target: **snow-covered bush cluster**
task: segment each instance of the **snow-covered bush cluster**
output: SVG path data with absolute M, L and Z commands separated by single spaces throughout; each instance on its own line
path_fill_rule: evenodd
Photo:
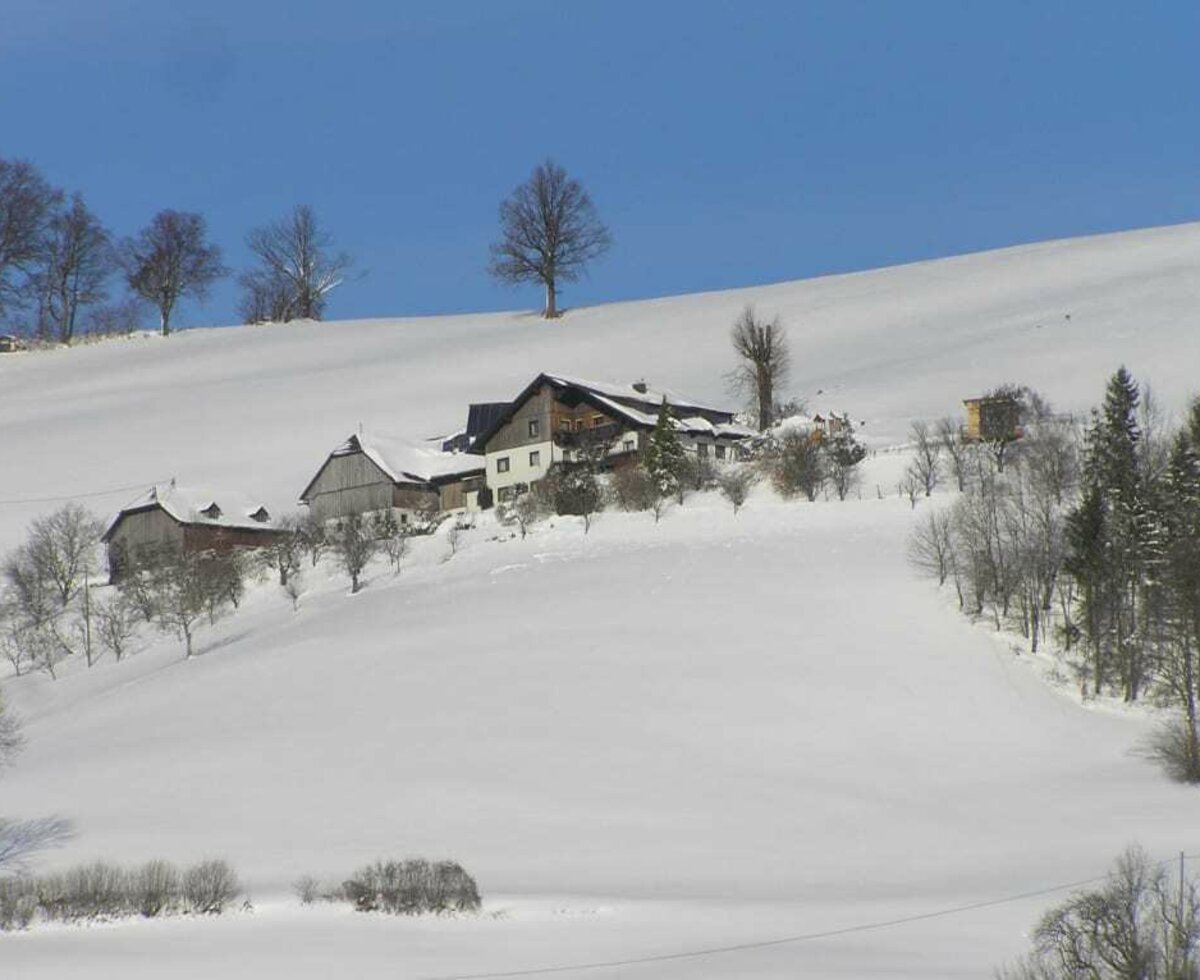
M 361 868 L 338 886 L 325 888 L 312 876 L 304 876 L 295 882 L 294 891 L 304 905 L 318 900 L 351 903 L 357 911 L 412 915 L 427 913 L 472 912 L 480 909 L 481 901 L 476 882 L 458 863 L 450 861 L 431 862 L 423 859 L 377 861 Z
M 25 928 L 35 921 L 82 922 L 140 916 L 148 918 L 177 914 L 221 915 L 240 894 L 241 887 L 232 868 L 222 860 L 206 860 L 182 870 L 169 862 L 155 860 L 131 869 L 99 861 L 44 876 L 14 876 L 0 878 L 0 931 Z

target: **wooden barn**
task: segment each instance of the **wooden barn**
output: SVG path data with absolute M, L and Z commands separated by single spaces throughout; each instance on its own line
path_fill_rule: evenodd
M 110 521 L 102 537 L 107 547 L 110 579 L 119 579 L 124 562 L 141 550 L 170 547 L 198 550 L 226 551 L 236 548 L 254 548 L 263 546 L 278 532 L 266 507 L 242 493 L 176 486 L 156 486 L 120 510 Z
M 483 489 L 484 464 L 477 456 L 439 451 L 384 437 L 360 435 L 351 436 L 328 456 L 299 498 L 316 518 L 325 521 L 355 513 L 378 512 L 392 507 L 400 524 L 408 524 L 432 514 L 477 509 L 479 491 Z

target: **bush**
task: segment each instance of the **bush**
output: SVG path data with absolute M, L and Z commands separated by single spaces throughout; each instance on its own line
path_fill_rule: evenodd
M 186 908 L 194 914 L 220 914 L 240 893 L 241 887 L 233 870 L 226 862 L 219 860 L 207 860 L 188 869 L 183 876 L 182 893 Z
M 312 904 L 320 894 L 320 888 L 318 880 L 310 875 L 303 875 L 293 883 L 293 890 L 303 905 Z
M 621 467 L 612 474 L 611 487 L 614 501 L 623 511 L 644 511 L 650 509 L 658 495 L 655 483 L 645 469 L 639 465 Z
M 735 515 L 744 504 L 755 481 L 755 472 L 747 466 L 738 466 L 723 470 L 718 479 L 718 484 L 722 494 L 731 504 Z
M 381 911 L 386 913 L 412 915 L 424 912 L 477 911 L 481 903 L 476 884 L 460 865 L 449 861 L 430 863 L 422 858 L 403 861 L 379 861 L 361 868 L 343 884 L 342 895 L 361 912 Z
M 790 429 L 784 436 L 778 449 L 769 461 L 770 474 L 776 489 L 783 497 L 789 498 L 801 493 L 810 501 L 815 501 L 825 483 L 826 479 L 824 455 L 818 442 L 807 432 Z
M 10 877 L 0 879 L 0 931 L 10 931 L 27 928 L 31 924 L 38 907 L 38 898 L 34 882 L 24 878 Z
M 151 860 L 131 874 L 130 886 L 132 900 L 137 912 L 145 917 L 155 917 L 178 908 L 182 895 L 180 876 L 175 866 L 163 860 Z
M 1170 778 L 1178 782 L 1191 783 L 1200 783 L 1200 738 L 1192 729 L 1186 717 L 1181 716 L 1161 726 L 1150 737 L 1145 749 L 1145 755 L 1160 766 Z

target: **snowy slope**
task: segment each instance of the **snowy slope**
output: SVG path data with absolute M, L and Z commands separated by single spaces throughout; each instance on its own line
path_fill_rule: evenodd
M 1194 387 L 1200 295 L 1200 224 L 1042 244 L 870 272 L 742 290 L 582 309 L 550 324 L 531 314 L 426 318 L 188 331 L 165 341 L 145 338 L 66 351 L 0 357 L 0 422 L 4 443 L 0 500 L 36 498 L 177 479 L 182 484 L 241 488 L 277 509 L 290 506 L 327 454 L 359 426 L 415 439 L 456 430 L 465 423 L 467 403 L 511 399 L 541 369 L 628 383 L 638 377 L 716 404 L 729 401 L 723 378 L 731 366 L 728 333 L 733 319 L 747 302 L 785 322 L 795 351 L 792 390 L 817 410 L 847 411 L 868 422 L 865 432 L 879 443 L 902 439 L 911 417 L 934 417 L 961 410 L 961 399 L 1008 380 L 1032 384 L 1066 407 L 1091 406 L 1107 377 L 1123 359 L 1138 378 L 1151 379 L 1165 401 L 1178 402 Z M 5 504 L 0 512 L 0 548 L 8 547 L 40 507 Z M 137 494 L 127 491 L 95 499 L 96 509 L 114 508 Z
M 195 661 L 158 638 L 125 664 L 6 683 L 26 718 L 30 748 L 0 785 L 5 812 L 71 814 L 81 834 L 51 860 L 229 857 L 249 883 L 258 911 L 224 922 L 40 931 L 0 940 L 19 977 L 81 976 L 100 962 L 123 976 L 443 976 L 653 956 L 870 924 L 1001 898 L 1101 873 L 1115 852 L 1135 838 L 1155 854 L 1200 850 L 1200 796 L 1167 782 L 1134 752 L 1148 719 L 1078 704 L 905 568 L 909 505 L 886 493 L 903 458 L 883 453 L 869 461 L 861 500 L 784 505 L 762 488 L 736 519 L 717 498 L 697 498 L 656 525 L 648 515 L 603 514 L 586 538 L 570 518 L 513 541 L 483 521 L 449 562 L 444 539 L 422 540 L 398 579 L 378 565 L 362 595 L 314 572 L 298 613 L 266 584 L 238 615 L 202 636 Z M 467 401 L 504 398 L 544 367 L 620 380 L 639 376 L 704 399 L 721 399 L 729 322 L 746 301 L 782 316 L 794 335 L 797 388 L 819 408 L 849 409 L 879 446 L 902 439 L 909 418 L 954 412 L 961 397 L 1007 379 L 1032 383 L 1065 407 L 1087 407 L 1121 360 L 1176 408 L 1196 382 L 1200 225 L 995 252 L 833 279 L 577 311 L 558 323 L 504 316 L 215 330 L 0 361 L 0 408 L 6 447 L 0 501 L 170 477 L 240 487 L 281 507 L 355 424 L 423 436 L 459 426 Z M 587 974 L 621 976 L 989 976 L 1049 899 L 1038 898 L 850 935 Z M 395 924 L 287 904 L 287 883 L 299 874 L 338 875 L 377 855 L 453 855 L 478 876 L 496 918 Z M 0 506 L 0 538 L 16 541 L 27 518 L 53 504 Z

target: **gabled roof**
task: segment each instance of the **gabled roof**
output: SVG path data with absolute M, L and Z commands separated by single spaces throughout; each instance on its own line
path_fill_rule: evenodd
M 275 526 L 267 509 L 261 502 L 241 492 L 165 484 L 156 485 L 120 510 L 109 522 L 102 537 L 102 541 L 108 541 L 120 521 L 131 514 L 159 509 L 178 522 L 185 525 L 259 531 L 275 530 Z
M 364 454 L 393 483 L 435 484 L 482 473 L 485 466 L 475 457 L 460 453 L 449 453 L 416 445 L 386 436 L 354 434 L 330 454 L 298 498 L 307 503 L 312 486 L 331 460 L 341 456 Z
M 505 402 L 489 402 L 487 403 L 473 403 L 469 405 L 468 417 L 465 435 L 472 440 L 488 430 L 494 422 L 508 411 L 511 403 Z
M 510 420 L 518 409 L 546 383 L 561 392 L 571 391 L 582 400 L 636 428 L 645 429 L 655 426 L 661 404 L 665 399 L 675 414 L 700 419 L 708 426 L 731 425 L 734 413 L 724 409 L 704 405 L 670 390 L 653 388 L 644 383 L 626 384 L 593 381 L 568 375 L 541 373 L 493 420 L 490 427 L 475 438 L 469 451 L 473 453 L 484 453 L 488 441 Z M 689 433 L 693 431 L 676 419 L 676 428 Z M 716 417 L 719 421 L 714 423 L 703 417 L 707 414 Z

